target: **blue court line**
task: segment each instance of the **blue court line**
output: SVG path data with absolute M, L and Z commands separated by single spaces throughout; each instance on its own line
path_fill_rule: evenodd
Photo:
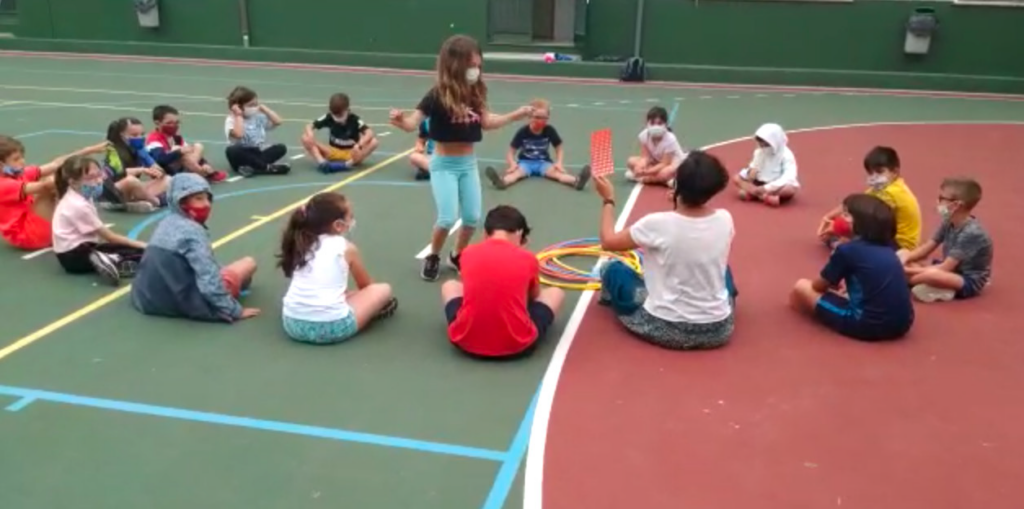
M 483 506 L 482 509 L 502 509 L 511 490 L 520 466 L 528 448 L 534 414 L 540 390 L 539 386 L 522 419 L 508 451 L 507 451 Z
M 5 410 L 13 412 L 19 411 L 34 402 L 37 398 L 31 396 L 27 396 L 21 398 L 7 406 Z
M 301 183 L 279 185 L 248 189 L 215 195 L 215 201 L 251 194 L 271 192 L 288 189 L 307 187 L 316 187 L 323 188 L 334 182 L 307 182 Z M 170 212 L 166 210 L 150 215 L 133 227 L 126 235 L 131 239 L 137 239 L 148 226 L 164 218 Z M 348 186 L 371 185 L 405 187 L 425 187 L 429 184 L 420 182 L 385 181 L 360 180 L 349 183 Z
M 680 102 L 675 102 L 672 108 L 668 118 L 668 123 L 669 127 L 674 126 L 674 122 L 677 116 L 680 106 Z
M 508 456 L 507 452 L 444 443 L 425 441 L 293 423 L 227 415 L 176 408 L 74 395 L 41 390 L 0 385 L 0 394 L 24 398 L 7 407 L 12 411 L 20 410 L 34 401 L 39 400 L 122 412 L 251 429 L 388 447 L 492 461 L 505 462 Z M 21 402 L 25 403 L 12 409 Z

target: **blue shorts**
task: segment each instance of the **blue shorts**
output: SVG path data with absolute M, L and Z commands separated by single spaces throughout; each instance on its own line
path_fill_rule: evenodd
M 960 275 L 963 280 L 963 286 L 954 293 L 954 298 L 960 300 L 976 297 L 980 294 L 987 284 L 987 281 L 985 281 L 980 278 L 968 276 L 959 272 L 954 272 L 959 275 Z M 939 259 L 932 259 L 932 265 L 937 265 L 941 264 L 943 260 Z
M 354 312 L 350 312 L 346 317 L 339 320 L 327 322 L 318 322 L 295 319 L 287 316 L 283 316 L 283 327 L 288 336 L 295 341 L 313 344 L 333 344 L 342 342 L 354 336 L 359 331 L 355 319 Z
M 909 330 L 913 322 L 912 318 L 905 324 L 895 324 L 890 326 L 866 323 L 861 319 L 857 315 L 847 299 L 833 292 L 827 292 L 818 299 L 814 314 L 818 321 L 839 334 L 862 341 L 883 341 L 897 339 L 905 335 Z
M 543 177 L 553 164 L 552 162 L 544 160 L 538 160 L 520 159 L 518 162 L 519 167 L 525 172 L 528 177 Z

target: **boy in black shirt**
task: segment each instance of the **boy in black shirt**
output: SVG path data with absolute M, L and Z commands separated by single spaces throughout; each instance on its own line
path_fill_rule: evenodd
M 507 156 L 509 167 L 502 176 L 492 167 L 486 167 L 485 174 L 497 189 L 504 189 L 525 178 L 542 176 L 582 190 L 591 176 L 589 165 L 584 167 L 578 176 L 571 174 L 564 170 L 562 140 L 555 128 L 549 125 L 550 109 L 549 103 L 544 100 L 536 100 L 531 103 L 533 111 L 529 124 L 519 129 L 512 140 Z M 550 149 L 553 145 L 555 149 L 555 161 L 551 158 Z
M 307 126 L 300 141 L 307 152 L 318 164 L 319 170 L 324 173 L 333 173 L 347 170 L 359 164 L 376 149 L 379 143 L 372 130 L 356 115 L 349 110 L 350 101 L 346 94 L 339 93 L 331 96 L 329 103 L 329 112 Z M 329 128 L 329 144 L 317 142 L 315 131 Z

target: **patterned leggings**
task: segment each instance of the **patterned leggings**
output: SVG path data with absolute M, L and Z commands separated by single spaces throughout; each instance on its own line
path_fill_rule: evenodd
M 652 315 L 642 306 L 648 295 L 642 277 L 619 262 L 612 262 L 604 265 L 601 270 L 602 286 L 599 303 L 611 306 L 617 310 L 619 321 L 632 333 L 644 341 L 664 348 L 678 350 L 712 349 L 724 346 L 728 341 L 734 329 L 734 316 L 732 312 L 724 319 L 717 322 L 697 324 L 684 322 L 670 322 Z M 727 273 L 727 285 L 730 291 L 731 304 L 734 308 L 736 292 L 732 284 L 731 274 Z

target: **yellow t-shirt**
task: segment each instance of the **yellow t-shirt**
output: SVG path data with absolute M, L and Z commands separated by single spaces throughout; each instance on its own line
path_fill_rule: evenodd
M 914 249 L 919 245 L 921 236 L 922 222 L 921 210 L 918 201 L 913 193 L 902 178 L 897 178 L 881 190 L 869 189 L 865 193 L 875 196 L 889 205 L 894 211 L 897 230 L 896 240 L 900 249 Z

